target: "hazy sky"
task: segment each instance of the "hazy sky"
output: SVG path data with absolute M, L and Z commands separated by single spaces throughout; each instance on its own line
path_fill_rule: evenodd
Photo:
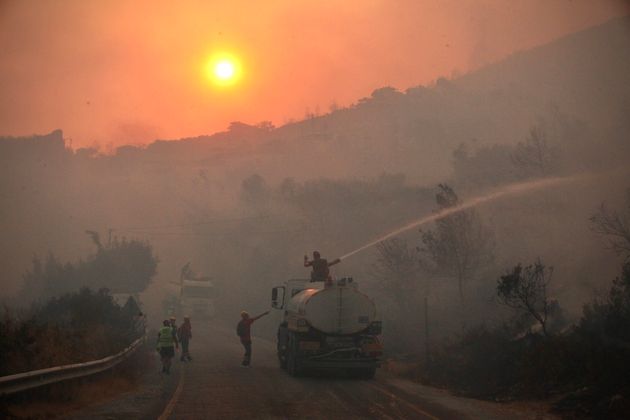
M 333 101 L 343 106 L 369 95 L 373 89 L 388 85 L 403 89 L 446 76 L 462 73 L 499 59 L 517 50 L 526 49 L 629 12 L 628 1 L 614 0 L 284 0 L 176 1 L 0 0 L 0 135 L 26 135 L 61 128 L 74 147 L 145 143 L 157 138 L 175 138 L 205 134 L 225 129 L 232 120 L 253 123 L 271 119 L 277 126 L 292 118 L 301 119 L 306 110 L 326 112 Z M 203 69 L 208 58 L 217 51 L 228 51 L 240 59 L 244 75 L 235 86 L 218 88 L 208 80 Z

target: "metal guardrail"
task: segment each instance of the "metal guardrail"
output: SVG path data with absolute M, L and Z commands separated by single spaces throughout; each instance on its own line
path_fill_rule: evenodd
M 0 377 L 0 396 L 7 395 L 54 383 L 91 375 L 108 370 L 117 365 L 134 353 L 146 339 L 146 334 L 144 336 L 136 340 L 129 346 L 117 354 L 98 360 L 37 370 Z

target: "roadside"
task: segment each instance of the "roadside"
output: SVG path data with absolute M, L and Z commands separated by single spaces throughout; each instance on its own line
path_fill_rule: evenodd
M 465 417 L 469 419 L 489 420 L 496 419 L 530 419 L 543 420 L 560 419 L 561 417 L 549 412 L 551 406 L 549 402 L 539 401 L 530 401 L 494 402 L 456 396 L 447 391 L 427 386 L 386 373 L 379 376 L 379 380 L 388 388 L 395 389 L 398 394 L 420 396 L 425 403 L 446 407 L 456 412 L 465 413 Z
M 119 393 L 112 398 L 93 401 L 89 406 L 85 406 L 68 414 L 67 418 L 73 420 L 89 420 L 94 419 L 99 420 L 114 419 L 155 419 L 159 417 L 172 395 L 177 386 L 180 375 L 180 367 L 178 362 L 174 361 L 170 375 L 165 375 L 160 373 L 161 364 L 157 353 L 154 348 L 153 341 L 149 340 L 143 355 L 143 365 L 138 367 L 140 372 L 133 388 Z
M 134 355 L 110 371 L 90 377 L 65 382 L 14 395 L 4 400 L 0 409 L 0 417 L 12 419 L 85 418 L 113 418 L 111 413 L 106 417 L 98 417 L 98 407 L 105 406 L 116 401 L 122 401 L 117 406 L 123 409 L 119 413 L 129 413 L 130 417 L 121 417 L 117 411 L 116 418 L 140 418 L 139 413 L 151 412 L 146 405 L 154 403 L 155 390 L 151 390 L 151 382 L 156 382 L 148 377 L 148 373 L 158 370 L 157 358 L 153 356 L 154 350 L 150 344 L 145 343 Z M 142 402 L 142 395 L 147 394 L 146 403 Z M 129 399 L 128 403 L 122 402 Z
M 563 418 L 551 411 L 558 398 L 551 398 L 544 400 L 502 400 L 492 401 L 458 395 L 447 389 L 442 389 L 422 384 L 418 379 L 417 364 L 390 359 L 380 368 L 384 374 L 378 377 L 385 380 L 389 385 L 408 393 L 420 394 L 425 398 L 440 405 L 447 406 L 461 412 L 472 413 L 478 412 L 482 417 L 473 416 L 470 418 L 525 419 L 558 419 Z

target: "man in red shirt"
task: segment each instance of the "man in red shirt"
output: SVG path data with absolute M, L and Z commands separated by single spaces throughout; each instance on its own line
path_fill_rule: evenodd
M 269 313 L 269 311 L 265 312 L 258 316 L 251 318 L 246 311 L 242 311 L 241 314 L 242 319 L 239 322 L 237 326 L 237 333 L 240 338 L 240 340 L 245 349 L 244 358 L 242 364 L 245 368 L 250 365 L 251 357 L 251 326 L 255 321 Z
M 177 337 L 182 346 L 182 351 L 180 359 L 183 362 L 187 360 L 192 362 L 192 359 L 189 353 L 189 342 L 192 338 L 192 330 L 189 316 L 185 316 L 183 324 L 177 329 Z

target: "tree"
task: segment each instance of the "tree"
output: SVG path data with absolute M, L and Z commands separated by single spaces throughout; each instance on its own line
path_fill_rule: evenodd
M 44 260 L 40 259 L 37 255 L 32 258 L 32 268 L 26 272 L 23 276 L 24 281 L 20 298 L 25 301 L 29 301 L 44 297 L 49 297 L 80 288 L 80 282 L 78 273 L 75 266 L 69 263 L 64 264 L 57 259 L 54 254 L 49 253 Z
M 493 261 L 494 238 L 492 233 L 482 222 L 477 212 L 473 209 L 466 209 L 454 213 L 436 221 L 435 230 L 421 231 L 420 264 L 424 270 L 437 276 L 442 276 L 455 279 L 457 282 L 460 300 L 463 304 L 465 283 L 475 277 L 482 269 Z M 461 201 L 452 188 L 445 184 L 440 184 L 436 199 L 439 211 L 461 205 Z
M 596 300 L 584 306 L 584 314 L 579 324 L 579 332 L 583 334 L 598 337 L 605 343 L 609 345 L 619 345 L 630 350 L 630 262 L 626 262 L 622 267 L 622 271 L 621 276 L 615 279 L 606 299 L 602 301 Z
M 599 211 L 590 218 L 594 231 L 607 237 L 610 248 L 620 255 L 630 256 L 630 190 L 628 188 L 626 202 L 627 207 L 625 213 L 619 213 L 606 207 L 603 202 L 600 207 Z
M 553 146 L 548 139 L 547 130 L 543 121 L 530 129 L 529 135 L 524 141 L 517 144 L 511 157 L 513 164 L 524 172 L 525 176 L 546 176 L 550 174 L 557 160 L 558 154 L 557 148 Z
M 388 86 L 376 89 L 371 93 L 371 99 L 377 101 L 381 101 L 385 102 L 394 100 L 403 96 L 403 93 L 399 92 L 396 88 Z
M 428 291 L 427 284 L 420 284 L 418 261 L 414 251 L 410 248 L 405 240 L 397 238 L 379 242 L 376 247 L 378 257 L 373 265 L 373 272 L 378 281 L 382 292 L 393 300 L 396 310 L 387 312 L 394 313 L 395 326 L 393 334 L 404 348 L 408 348 L 410 344 L 413 345 L 413 335 L 408 333 L 418 327 L 419 312 L 419 306 L 416 300 L 418 289 L 422 287 L 424 296 L 425 336 L 425 353 L 428 358 L 428 336 L 427 299 Z
M 461 186 L 478 188 L 482 187 L 495 186 L 518 180 L 519 175 L 514 165 L 510 160 L 513 151 L 513 147 L 506 145 L 488 145 L 478 144 L 474 138 L 470 143 L 463 143 L 453 152 L 452 157 L 454 174 L 457 185 Z
M 241 198 L 244 202 L 253 206 L 264 204 L 268 197 L 269 189 L 265 180 L 263 177 L 257 174 L 253 174 L 242 181 L 241 186 Z
M 276 128 L 274 124 L 270 121 L 264 120 L 266 121 L 261 121 L 260 123 L 256 124 L 256 128 L 257 128 L 261 130 L 269 132 L 274 130 Z
M 97 253 L 84 262 L 79 263 L 77 269 L 84 285 L 96 289 L 107 288 L 113 293 L 140 293 L 147 287 L 156 273 L 158 260 L 153 254 L 152 246 L 148 242 L 114 238 L 111 244 L 97 250 Z
M 62 263 L 51 252 L 44 261 L 36 256 L 32 262 L 32 268 L 25 273 L 21 297 L 25 300 L 53 297 L 65 293 L 73 292 L 83 287 L 87 287 L 97 290 L 105 287 L 113 293 L 140 293 L 147 287 L 156 273 L 158 260 L 153 254 L 153 249 L 149 243 L 141 241 L 114 238 L 113 242 L 105 246 L 98 240 L 98 233 L 94 232 L 90 236 L 97 247 L 97 253 L 75 263 Z
M 497 293 L 500 303 L 518 311 L 526 313 L 539 323 L 545 336 L 548 335 L 547 323 L 550 315 L 558 306 L 556 301 L 550 300 L 547 295 L 547 286 L 549 285 L 553 272 L 553 268 L 544 266 L 539 259 L 535 264 L 523 267 L 519 264 L 512 269 L 512 271 L 500 277 L 497 286 Z
M 376 247 L 378 256 L 373 266 L 373 271 L 378 278 L 382 280 L 379 284 L 381 284 L 384 291 L 391 296 L 404 314 L 409 314 L 411 310 L 412 298 L 418 288 L 418 265 L 416 257 L 404 239 L 394 238 L 379 243 Z

